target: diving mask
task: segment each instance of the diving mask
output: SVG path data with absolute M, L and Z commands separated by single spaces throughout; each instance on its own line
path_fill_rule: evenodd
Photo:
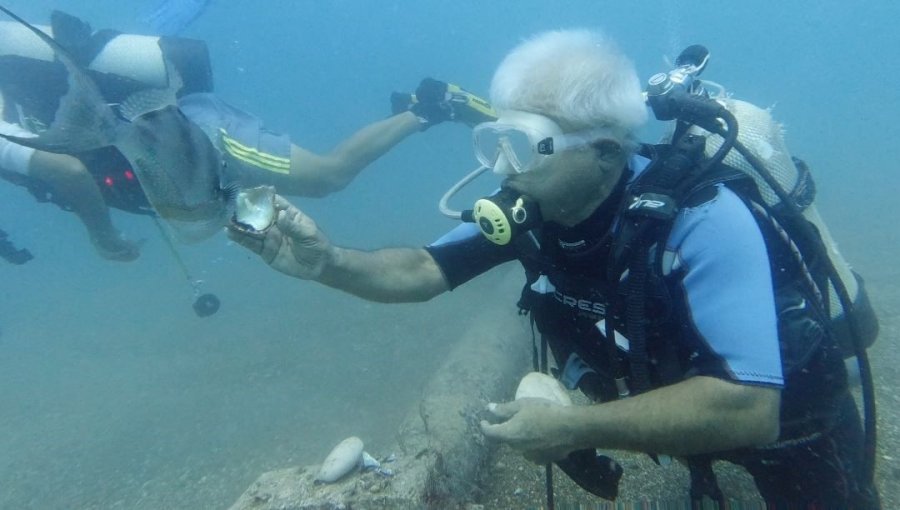
M 534 169 L 549 156 L 570 148 L 587 145 L 600 138 L 613 136 L 610 130 L 601 128 L 585 130 L 573 133 L 563 133 L 562 129 L 552 120 L 542 115 L 516 110 L 505 110 L 497 121 L 481 123 L 473 129 L 473 144 L 476 157 L 483 166 L 493 169 L 494 173 L 508 175 L 527 172 Z

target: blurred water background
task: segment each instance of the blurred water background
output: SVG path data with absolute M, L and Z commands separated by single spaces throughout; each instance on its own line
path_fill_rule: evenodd
M 397 426 L 477 306 L 513 306 L 517 296 L 493 296 L 486 278 L 426 305 L 374 305 L 275 273 L 221 235 L 199 245 L 179 247 L 188 266 L 223 303 L 218 315 L 201 320 L 191 312 L 192 291 L 150 220 L 114 211 L 114 221 L 131 238 L 148 239 L 138 262 L 113 264 L 97 257 L 75 216 L 36 201 L 20 188 L 0 185 L 0 227 L 37 257 L 25 266 L 0 265 L 0 508 L 226 508 L 262 471 L 319 462 L 334 444 L 348 435 L 362 436 L 371 452 L 388 453 Z M 633 58 L 643 80 L 660 71 L 688 44 L 705 43 L 713 55 L 704 77 L 723 83 L 735 96 L 769 107 L 785 125 L 789 148 L 809 162 L 819 185 L 818 205 L 846 256 L 867 279 L 885 321 L 895 334 L 900 291 L 896 194 L 900 186 L 899 102 L 897 91 L 900 4 L 887 0 L 727 3 L 706 1 L 613 2 L 579 1 L 411 2 L 348 0 L 216 0 L 181 34 L 208 42 L 219 95 L 264 119 L 271 128 L 290 132 L 296 144 L 324 152 L 361 126 L 388 115 L 390 91 L 412 90 L 425 75 L 448 80 L 486 96 L 493 69 L 508 50 L 530 34 L 547 29 L 581 27 L 604 29 Z M 466 127 L 443 125 L 414 136 L 371 167 L 342 193 L 323 199 L 293 199 L 339 244 L 368 249 L 389 245 L 423 245 L 455 225 L 436 211 L 439 195 L 475 165 Z M 7 0 L 3 4 L 33 22 L 46 23 L 53 8 L 88 20 L 95 27 L 147 34 L 146 16 L 155 4 L 136 0 Z M 900 468 L 882 460 L 882 488 L 895 487 Z M 894 354 L 893 337 L 882 335 L 875 362 Z M 882 413 L 897 413 L 897 396 L 882 396 Z M 472 196 L 492 189 L 496 183 L 488 179 L 471 189 Z M 645 139 L 653 141 L 661 129 L 652 122 Z M 898 437 L 888 432 L 881 437 L 896 446 Z

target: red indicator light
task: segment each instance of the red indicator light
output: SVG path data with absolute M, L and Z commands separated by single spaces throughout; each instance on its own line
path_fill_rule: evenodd
M 104 182 L 106 185 L 110 187 L 113 186 L 114 182 L 112 178 L 113 177 L 108 176 L 106 178 L 105 176 Z
M 127 180 L 134 180 L 135 178 L 135 174 L 130 169 L 126 169 L 124 172 L 124 175 Z

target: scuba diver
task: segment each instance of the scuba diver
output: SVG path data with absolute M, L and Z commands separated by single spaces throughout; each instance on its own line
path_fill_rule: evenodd
M 390 117 L 365 126 L 325 154 L 316 154 L 293 143 L 288 135 L 269 131 L 258 118 L 232 107 L 213 94 L 212 72 L 206 45 L 201 41 L 172 37 L 150 37 L 105 30 L 94 32 L 87 23 L 56 10 L 51 17 L 52 36 L 85 68 L 109 104 L 122 105 L 143 92 L 164 89 L 172 83 L 183 83 L 175 92 L 179 109 L 204 131 L 222 155 L 222 183 L 244 187 L 273 184 L 282 194 L 320 197 L 342 189 L 367 166 L 410 135 L 449 119 L 472 124 L 493 118 L 484 101 L 456 86 L 433 80 L 422 82 L 420 100 L 413 96 L 406 97 L 407 105 Z M 73 154 L 57 154 L 39 151 L 0 139 L 0 178 L 28 189 L 39 201 L 50 201 L 76 214 L 84 225 L 98 254 L 109 260 L 132 261 L 138 257 L 140 243 L 125 239 L 111 221 L 109 207 L 136 214 L 155 215 L 128 161 L 113 147 Z M 0 21 L 0 133 L 24 137 L 40 132 L 53 120 L 59 101 L 67 89 L 65 69 L 40 40 L 17 23 Z
M 518 449 L 531 461 L 556 464 L 585 489 L 608 500 L 616 497 L 621 467 L 595 449 L 620 449 L 686 458 L 691 472 L 690 496 L 697 505 L 707 496 L 725 504 L 710 462 L 724 459 L 749 471 L 762 497 L 774 508 L 881 508 L 873 478 L 874 416 L 867 400 L 865 431 L 849 387 L 844 358 L 856 354 L 866 366 L 865 348 L 877 334 L 877 322 L 860 281 L 844 267 L 809 203 L 815 191 L 804 165 L 791 161 L 776 125 L 765 110 L 706 94 L 694 79 L 709 61 L 702 47 L 688 48 L 673 71 L 651 79 L 646 98 L 659 120 L 678 120 L 669 142 L 657 145 L 638 144 L 634 133 L 647 117 L 645 99 L 632 63 L 602 34 L 578 30 L 542 33 L 520 44 L 506 56 L 494 74 L 490 97 L 499 119 L 476 126 L 472 134 L 478 162 L 503 177 L 501 188 L 458 216 L 467 221 L 426 247 L 361 251 L 335 246 L 306 214 L 276 197 L 277 221 L 262 232 L 231 226 L 229 236 L 278 271 L 378 302 L 419 302 L 447 292 L 504 262 L 519 260 L 528 276 L 518 305 L 530 315 L 552 357 L 535 354 L 537 367 L 553 373 L 570 389 L 580 389 L 595 401 L 591 405 L 563 406 L 547 400 L 527 399 L 488 405 L 491 420 L 482 422 L 483 435 Z M 766 172 L 767 163 L 785 166 L 781 181 Z M 739 133 L 737 118 L 747 121 Z

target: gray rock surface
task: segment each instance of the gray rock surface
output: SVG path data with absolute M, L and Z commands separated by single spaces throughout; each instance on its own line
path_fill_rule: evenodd
M 265 473 L 245 491 L 230 510 L 307 510 L 437 508 L 442 509 L 462 507 L 478 498 L 484 475 L 490 467 L 490 458 L 494 448 L 485 444 L 478 425 L 488 401 L 507 400 L 514 392 L 516 383 L 529 367 L 531 338 L 527 320 L 517 314 L 516 307 L 508 300 L 495 306 L 478 309 L 474 304 L 470 326 L 424 390 L 422 399 L 415 405 L 399 428 L 396 452 L 397 460 L 385 465 L 395 472 L 391 478 L 374 472 L 360 472 L 351 474 L 334 484 L 318 485 L 313 483 L 318 466 L 296 467 Z M 500 290 L 514 296 L 521 279 L 519 272 L 510 272 Z

